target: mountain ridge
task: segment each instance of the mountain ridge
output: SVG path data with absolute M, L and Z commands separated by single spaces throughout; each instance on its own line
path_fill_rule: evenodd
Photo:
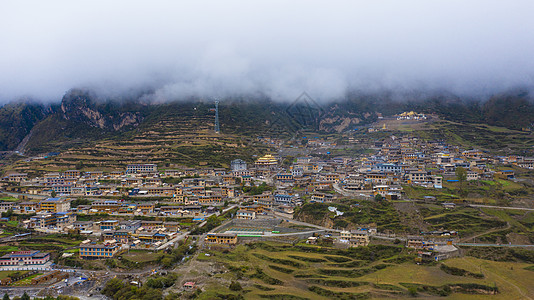
M 487 101 L 465 100 L 452 94 L 442 93 L 431 95 L 416 95 L 410 100 L 400 101 L 387 92 L 374 94 L 350 93 L 342 100 L 318 104 L 312 101 L 300 103 L 285 103 L 259 97 L 254 98 L 238 97 L 222 99 L 219 107 L 222 132 L 240 135 L 282 134 L 297 130 L 302 126 L 309 126 L 321 132 L 339 132 L 374 122 L 381 116 L 390 116 L 404 111 L 411 110 L 429 114 L 436 114 L 442 118 L 454 121 L 472 123 L 482 123 L 518 130 L 534 127 L 534 104 L 530 95 L 523 90 L 515 90 L 490 97 Z M 32 132 L 27 143 L 28 152 L 48 151 L 63 143 L 67 147 L 74 144 L 106 138 L 116 138 L 127 137 L 129 132 L 148 131 L 162 123 L 179 130 L 209 130 L 214 124 L 213 102 L 198 98 L 157 103 L 146 101 L 146 92 L 120 99 L 100 97 L 94 92 L 86 89 L 72 89 L 66 93 L 59 104 L 45 104 L 21 101 L 4 105 L 0 109 L 0 151 L 13 151 Z M 318 115 L 306 116 L 309 120 L 302 120 L 303 115 L 296 115 L 295 111 Z M 315 112 L 307 111 L 312 105 Z

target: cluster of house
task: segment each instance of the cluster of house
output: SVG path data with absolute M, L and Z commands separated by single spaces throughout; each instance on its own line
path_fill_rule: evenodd
M 139 203 L 135 203 L 117 200 L 96 200 L 88 205 L 80 205 L 71 209 L 71 203 L 72 199 L 60 197 L 43 199 L 36 201 L 10 201 L 0 202 L 0 212 L 12 211 L 19 214 L 34 214 L 28 219 L 21 221 L 21 227 L 43 231 L 55 230 L 61 232 L 66 232 L 76 227 L 77 214 L 105 214 L 121 216 L 166 216 L 182 218 L 191 218 L 195 221 L 201 221 L 210 215 L 218 211 L 215 207 L 205 207 L 198 205 L 173 205 L 156 207 L 154 202 L 147 201 Z
M 88 221 L 77 221 L 72 225 L 79 230 L 80 234 L 88 236 L 88 239 L 82 242 L 79 253 L 80 258 L 85 259 L 98 259 L 115 257 L 119 253 L 128 249 L 149 249 L 147 250 L 159 249 L 165 244 L 176 238 L 182 228 L 178 222 L 162 221 L 128 220 L 105 220 L 96 222 Z
M 214 207 L 204 207 L 200 205 L 168 205 L 157 207 L 155 203 L 151 201 L 146 201 L 138 203 L 132 202 L 128 202 L 121 200 L 102 200 L 94 200 L 90 205 L 80 205 L 73 210 L 77 213 L 82 214 L 105 214 L 126 216 L 130 215 L 153 216 L 164 216 L 184 218 L 203 219 L 218 210 Z
M 104 172 L 99 171 L 83 172 L 76 170 L 47 174 L 43 177 L 29 179 L 27 174 L 15 173 L 6 175 L 5 180 L 19 183 L 18 188 L 29 194 L 55 194 L 60 196 L 34 201 L 0 202 L 0 211 L 12 211 L 22 214 L 36 214 L 21 223 L 24 227 L 39 230 L 78 231 L 99 242 L 89 240 L 80 246 L 80 258 L 111 258 L 124 249 L 133 248 L 157 248 L 173 239 L 180 230 L 179 224 L 172 222 L 135 220 L 131 221 L 109 220 L 94 222 L 76 220 L 76 214 L 107 214 L 113 216 L 165 216 L 203 220 L 228 201 L 244 203 L 235 215 L 236 219 L 254 220 L 269 210 L 292 214 L 296 206 L 301 205 L 306 197 L 309 202 L 334 203 L 339 195 L 373 197 L 379 195 L 388 200 L 401 199 L 403 192 L 402 185 L 417 185 L 441 189 L 445 181 L 457 181 L 456 169 L 462 167 L 467 171 L 466 180 L 490 179 L 512 179 L 515 175 L 512 170 L 496 170 L 489 167 L 496 164 L 512 164 L 525 168 L 532 168 L 534 159 L 517 156 L 494 157 L 480 150 L 464 150 L 439 142 L 425 142 L 415 138 L 390 136 L 373 144 L 374 153 L 360 156 L 357 160 L 347 157 L 336 157 L 324 159 L 308 156 L 296 158 L 290 165 L 280 166 L 281 158 L 268 154 L 257 158 L 252 166 L 239 158 L 230 162 L 231 169 L 209 168 L 158 171 L 156 164 L 129 164 L 124 171 Z M 140 200 L 148 196 L 164 197 L 165 205 L 160 206 L 151 201 L 128 202 L 121 200 L 96 200 L 89 204 L 70 208 L 70 197 L 83 196 L 128 195 Z M 354 247 L 364 246 L 369 243 L 370 230 L 359 229 L 352 231 L 342 231 L 338 239 L 340 243 Z M 207 244 L 233 245 L 237 242 L 237 235 L 230 233 L 209 233 L 206 239 Z M 240 186 L 257 186 L 261 181 L 275 187 L 256 195 L 242 195 Z M 165 179 L 180 177 L 181 181 L 175 184 L 165 183 L 177 181 Z M 447 208 L 454 208 L 454 203 L 446 203 Z M 427 250 L 426 245 L 421 251 Z
M 453 245 L 452 240 L 441 241 L 437 241 L 430 239 L 426 239 L 420 236 L 409 236 L 406 241 L 406 247 L 418 250 L 417 251 L 419 261 L 438 261 L 458 256 L 460 251 Z
M 288 169 L 279 170 L 274 179 L 280 189 L 287 187 L 301 187 L 305 189 L 305 193 L 309 195 L 312 202 L 334 202 L 337 193 L 370 197 L 378 195 L 390 200 L 401 199 L 403 192 L 402 185 L 418 185 L 430 188 L 442 188 L 444 181 L 457 182 L 456 168 L 461 167 L 466 170 L 466 181 L 475 180 L 513 179 L 515 175 L 513 170 L 498 170 L 490 168 L 490 165 L 501 164 L 512 164 L 525 168 L 532 168 L 533 158 L 528 158 L 515 156 L 495 157 L 479 150 L 463 150 L 446 144 L 442 142 L 425 142 L 415 138 L 398 138 L 392 136 L 384 140 L 375 142 L 373 154 L 365 155 L 356 160 L 343 157 L 339 157 L 323 160 L 313 157 L 299 157 Z
M 200 206 L 163 206 L 156 209 L 154 203 L 144 203 L 139 205 L 111 200 L 96 200 L 86 208 L 70 208 L 71 199 L 59 198 L 50 198 L 32 202 L 0 202 L 0 210 L 4 212 L 10 210 L 19 213 L 34 214 L 19 223 L 21 227 L 45 232 L 74 232 L 103 241 L 128 248 L 156 248 L 174 238 L 180 231 L 181 227 L 178 222 L 164 221 L 134 220 L 77 221 L 77 213 L 106 213 L 111 215 L 116 214 L 120 216 L 120 208 L 124 206 L 140 207 L 139 210 L 146 210 L 146 214 L 153 215 L 161 214 L 184 217 L 190 217 L 194 220 L 203 220 L 205 216 L 215 212 Z M 132 208 L 135 212 L 137 209 Z
M 339 233 L 339 236 L 333 237 L 330 233 L 322 237 L 323 240 L 328 240 L 330 243 L 339 247 L 355 247 L 368 246 L 370 241 L 370 236 L 376 233 L 376 228 L 359 228 L 355 230 L 344 230 Z M 321 237 L 313 235 L 309 237 L 306 241 L 307 244 L 317 244 Z
M 467 180 L 489 179 L 498 178 L 509 179 L 514 177 L 514 171 L 491 170 L 489 166 L 497 163 L 512 164 L 525 168 L 533 168 L 534 158 L 515 156 L 494 157 L 480 150 L 463 150 L 440 142 L 425 142 L 416 138 L 392 136 L 374 143 L 375 153 L 362 156 L 356 160 L 346 157 L 336 157 L 328 159 L 321 159 L 309 156 L 296 158 L 292 165 L 283 169 L 279 163 L 281 159 L 268 154 L 257 159 L 251 167 L 245 161 L 238 159 L 231 161 L 231 171 L 220 168 L 208 168 L 158 171 L 157 164 L 129 164 L 125 170 L 106 173 L 99 171 L 84 172 L 76 170 L 70 170 L 60 173 L 50 173 L 41 178 L 28 179 L 27 174 L 16 173 L 6 175 L 5 180 L 19 182 L 23 192 L 30 194 L 56 195 L 69 197 L 84 196 L 125 195 L 136 197 L 151 196 L 166 197 L 166 201 L 182 205 L 219 206 L 240 196 L 240 185 L 253 185 L 255 181 L 264 181 L 277 186 L 276 191 L 242 199 L 244 200 L 289 211 L 302 202 L 300 195 L 292 192 L 292 187 L 301 187 L 312 202 L 333 202 L 338 194 L 344 192 L 354 195 L 373 196 L 380 194 L 384 198 L 394 200 L 402 197 L 402 185 L 421 185 L 427 187 L 442 188 L 444 180 L 455 181 L 455 168 L 462 167 L 467 170 Z M 112 209 L 122 213 L 152 213 L 150 208 L 106 202 L 99 207 L 81 208 L 92 210 Z M 175 184 L 164 183 L 168 177 L 182 177 L 182 182 Z M 182 212 L 168 208 L 168 213 L 187 216 L 188 212 Z
M 110 172 L 96 171 L 84 172 L 77 170 L 69 170 L 64 172 L 48 173 L 44 176 L 29 179 L 27 174 L 13 173 L 5 176 L 5 180 L 20 183 L 19 191 L 29 194 L 68 196 L 118 196 L 122 195 L 137 196 L 155 196 L 172 198 L 172 202 L 184 204 L 219 205 L 224 204 L 225 199 L 234 197 L 236 192 L 232 186 L 238 183 L 238 178 L 226 173 L 225 169 L 206 169 L 166 170 L 159 173 L 156 164 L 129 164 L 125 171 L 114 171 Z M 178 184 L 166 184 L 164 179 L 170 177 L 189 177 L 197 176 L 203 178 L 187 178 Z

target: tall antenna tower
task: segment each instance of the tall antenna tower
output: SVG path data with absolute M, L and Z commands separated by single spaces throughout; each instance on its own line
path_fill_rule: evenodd
M 219 116 L 219 112 L 218 108 L 219 102 L 217 99 L 215 102 L 215 129 L 214 127 L 215 133 L 220 133 Z

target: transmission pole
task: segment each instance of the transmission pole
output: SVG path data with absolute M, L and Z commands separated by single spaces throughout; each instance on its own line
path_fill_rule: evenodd
M 215 133 L 220 133 L 219 117 L 219 113 L 218 106 L 219 102 L 217 99 L 215 102 Z

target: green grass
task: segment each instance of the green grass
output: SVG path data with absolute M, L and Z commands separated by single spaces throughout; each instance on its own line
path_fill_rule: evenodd
M 43 274 L 44 273 L 36 273 L 38 274 L 34 274 L 23 279 L 15 282 L 11 285 L 13 286 L 24 286 L 31 285 L 32 279 L 37 277 Z
M 509 129 L 502 127 L 490 126 L 477 124 L 463 123 L 458 123 L 450 121 L 443 120 L 433 123 L 423 130 L 416 130 L 415 134 L 424 140 L 444 139 L 450 143 L 469 148 L 475 148 L 487 150 L 494 154 L 510 154 L 508 149 L 512 149 L 514 153 L 519 154 L 523 151 L 532 151 L 532 146 L 534 146 L 534 140 L 529 133 Z
M 4 279 L 11 276 L 15 274 L 17 274 L 21 275 L 30 272 L 28 271 L 0 271 L 0 279 Z
M 14 197 L 9 196 L 7 197 L 0 197 L 0 201 L 5 202 L 3 201 L 12 202 L 18 201 L 18 199 Z
M 374 247 L 361 247 L 353 251 L 299 244 L 293 245 L 266 242 L 239 246 L 225 253 L 211 250 L 209 257 L 201 254 L 196 258 L 204 262 L 213 262 L 224 264 L 230 271 L 223 276 L 226 280 L 235 280 L 236 276 L 241 276 L 242 280 L 248 280 L 246 298 L 261 298 L 261 295 L 271 295 L 275 300 L 278 295 L 283 295 L 288 299 L 294 296 L 314 299 L 347 297 L 351 299 L 360 297 L 383 298 L 408 295 L 407 285 L 428 286 L 421 289 L 420 294 L 433 296 L 445 285 L 452 287 L 449 296 L 457 299 L 464 297 L 477 299 L 480 295 L 464 294 L 474 292 L 473 287 L 493 288 L 495 281 L 500 292 L 494 299 L 505 299 L 520 298 L 516 289 L 507 285 L 506 281 L 511 280 L 523 290 L 534 289 L 529 283 L 534 277 L 534 272 L 525 268 L 533 265 L 519 262 L 510 262 L 504 263 L 472 258 L 462 258 L 447 260 L 448 272 L 444 272 L 439 265 L 418 265 L 414 263 L 413 256 L 405 247 L 402 253 Z M 297 261 L 301 264 L 297 268 L 289 265 L 287 261 Z M 502 272 L 503 263 L 508 267 L 507 272 Z M 217 285 L 212 285 L 210 291 L 217 291 Z M 515 276 L 525 277 L 517 280 Z M 372 252 L 375 257 L 367 255 Z M 456 288 L 460 293 L 453 292 Z M 337 264 L 335 268 L 330 265 Z
M 424 218 L 425 222 L 429 223 L 432 229 L 439 230 L 440 228 L 458 231 L 460 235 L 464 236 L 484 232 L 492 228 L 501 228 L 506 226 L 506 221 L 488 217 L 487 218 L 479 216 L 478 212 L 474 209 L 468 208 L 462 208 L 437 215 L 433 215 L 429 217 Z
M 5 253 L 15 251 L 19 251 L 20 249 L 18 247 L 14 246 L 6 245 L 2 245 L 4 246 L 0 246 L 0 252 L 4 252 Z
M 396 232 L 404 232 L 409 229 L 406 225 L 402 224 L 400 214 L 395 208 L 393 204 L 387 201 L 378 202 L 366 201 L 358 201 L 360 206 L 350 206 L 355 202 L 352 200 L 344 200 L 344 203 L 334 203 L 330 204 L 320 203 L 307 203 L 296 210 L 295 215 L 297 219 L 304 220 L 318 224 L 326 218 L 330 218 L 334 223 L 334 227 L 342 228 L 347 227 L 351 224 L 365 224 L 376 223 L 379 231 L 390 230 Z M 340 211 L 344 213 L 341 217 L 327 210 L 328 206 L 335 206 Z
M 151 262 L 155 261 L 162 255 L 159 253 L 154 253 L 146 251 L 140 252 L 134 252 L 130 251 L 130 253 L 126 253 L 122 255 L 122 258 L 131 261 L 140 263 Z

